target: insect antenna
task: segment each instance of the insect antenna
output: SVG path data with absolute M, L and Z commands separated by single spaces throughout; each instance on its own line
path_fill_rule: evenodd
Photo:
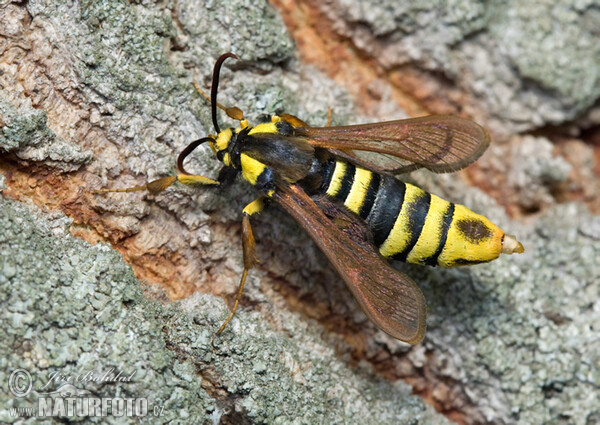
M 184 168 L 183 163 L 186 157 L 190 154 L 200 145 L 206 142 L 214 141 L 213 137 L 205 137 L 194 141 L 187 146 L 179 155 L 177 159 L 177 167 L 181 174 L 192 175 L 192 173 L 187 172 Z
M 223 62 L 228 58 L 240 59 L 234 54 L 230 52 L 222 55 L 218 58 L 216 62 L 214 67 L 212 80 L 211 87 L 211 105 L 212 119 L 214 127 L 217 133 L 221 131 L 217 121 L 217 98 L 219 79 L 220 70 Z

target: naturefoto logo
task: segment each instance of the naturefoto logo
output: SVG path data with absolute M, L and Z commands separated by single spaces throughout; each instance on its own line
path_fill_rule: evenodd
M 147 398 L 107 397 L 101 397 L 91 391 L 84 388 L 85 383 L 122 383 L 131 382 L 136 372 L 128 374 L 117 372 L 113 367 L 105 371 L 86 371 L 74 374 L 66 374 L 59 371 L 52 372 L 38 390 L 34 390 L 34 381 L 30 373 L 23 369 L 16 369 L 11 375 L 9 381 L 9 389 L 16 398 L 22 399 L 27 397 L 27 401 L 38 398 L 34 405 L 11 408 L 9 413 L 14 417 L 48 417 L 71 418 L 116 416 L 114 417 L 144 417 L 149 415 L 149 404 Z M 150 414 L 154 416 L 162 416 L 163 406 L 153 405 Z M 55 391 L 47 391 L 55 387 Z

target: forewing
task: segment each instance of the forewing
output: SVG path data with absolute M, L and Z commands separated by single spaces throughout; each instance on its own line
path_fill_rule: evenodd
M 456 171 L 469 165 L 482 155 L 490 143 L 489 133 L 482 127 L 474 122 L 460 117 L 441 115 L 434 115 L 425 117 L 361 125 L 330 127 L 302 127 L 294 129 L 297 135 L 305 137 L 313 146 L 337 150 L 347 153 L 362 151 L 383 154 L 383 165 L 375 159 L 358 155 L 357 163 L 373 169 L 397 174 L 423 167 L 437 173 Z
M 344 280 L 365 313 L 381 330 L 398 339 L 411 344 L 418 344 L 424 338 L 426 322 L 426 306 L 424 297 L 420 289 L 408 276 L 395 270 L 380 256 L 370 241 L 368 229 L 348 212 L 324 197 L 316 199 L 317 204 L 297 185 L 284 185 L 273 195 L 273 199 L 301 225 L 323 252 Z

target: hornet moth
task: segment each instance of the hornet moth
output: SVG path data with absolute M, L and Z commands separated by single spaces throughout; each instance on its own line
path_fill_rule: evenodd
M 231 183 L 237 174 L 257 189 L 260 196 L 243 209 L 242 238 L 244 269 L 232 311 L 217 333 L 221 333 L 237 309 L 248 272 L 257 262 L 250 217 L 260 212 L 268 202 L 275 202 L 300 224 L 326 256 L 348 286 L 364 312 L 381 330 L 404 342 L 417 345 L 424 337 L 426 324 L 426 303 L 422 292 L 409 276 L 392 268 L 386 260 L 399 260 L 417 264 L 447 267 L 475 264 L 494 260 L 501 254 L 524 253 L 523 245 L 513 236 L 506 234 L 486 218 L 473 212 L 464 206 L 446 201 L 415 186 L 399 180 L 394 176 L 422 168 L 438 173 L 452 172 L 464 168 L 481 156 L 490 143 L 490 136 L 485 129 L 472 121 L 454 116 L 432 116 L 363 125 L 312 127 L 296 117 L 285 113 L 271 116 L 269 121 L 251 127 L 240 108 L 223 106 L 216 101 L 221 66 L 227 58 L 239 58 L 230 52 L 218 57 L 214 68 L 210 96 L 198 91 L 210 101 L 213 123 L 216 133 L 195 141 L 182 151 L 177 160 L 179 174 L 159 179 L 142 186 L 124 189 L 101 189 L 97 193 L 147 190 L 155 194 L 178 182 L 187 185 L 222 186 Z M 184 159 L 202 143 L 208 143 L 214 154 L 224 165 L 216 179 L 188 173 L 184 166 Z M 217 108 L 224 110 L 229 117 L 239 121 L 239 127 L 221 130 L 217 121 Z

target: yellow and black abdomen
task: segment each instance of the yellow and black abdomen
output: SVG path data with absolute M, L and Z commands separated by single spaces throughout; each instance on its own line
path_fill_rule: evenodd
M 486 218 L 473 212 L 464 206 L 448 202 L 413 185 L 402 182 L 391 176 L 378 174 L 344 161 L 332 161 L 326 167 L 322 189 L 326 194 L 343 202 L 346 207 L 364 219 L 372 231 L 374 243 L 384 257 L 419 264 L 449 267 L 487 262 L 497 258 L 502 251 L 504 232 Z

